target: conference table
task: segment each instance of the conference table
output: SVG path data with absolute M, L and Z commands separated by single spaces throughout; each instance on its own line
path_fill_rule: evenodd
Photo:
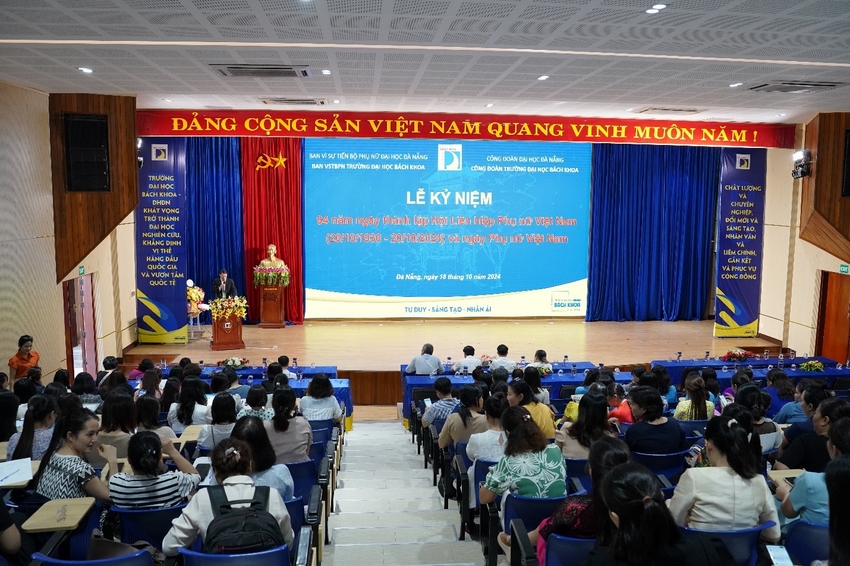
M 717 370 L 719 379 L 721 371 L 725 367 L 734 374 L 735 362 L 711 359 L 707 360 L 702 356 L 697 360 L 683 357 L 681 361 L 655 360 L 651 361 L 651 368 L 657 365 L 665 367 L 673 385 L 681 382 L 683 370 L 690 368 L 711 368 Z M 823 363 L 826 369 L 830 368 L 834 370 L 838 362 L 829 358 L 819 356 L 806 358 L 801 355 L 794 358 L 787 357 L 783 359 L 784 365 L 783 369 L 791 377 L 790 367 L 794 365 L 798 366 L 807 361 L 817 360 Z M 766 358 L 752 358 L 740 363 L 740 367 L 751 367 L 754 371 L 762 368 L 766 369 L 770 366 L 777 368 L 779 361 L 777 357 L 770 357 Z M 826 377 L 818 371 L 809 375 L 810 378 L 815 376 Z M 798 373 L 807 374 L 801 371 Z
M 565 363 L 561 362 L 552 363 L 553 373 L 540 379 L 542 387 L 550 389 L 550 398 L 558 398 L 561 386 L 580 386 L 584 381 L 585 371 L 599 367 L 594 363 L 583 361 Z M 471 375 L 448 373 L 434 376 L 409 374 L 405 373 L 408 364 L 401 364 L 400 369 L 403 393 L 403 416 L 406 423 L 410 415 L 410 404 L 414 389 L 433 389 L 434 381 L 439 377 L 446 377 L 451 380 L 453 388 L 459 388 L 464 385 L 474 383 Z M 619 372 L 614 374 L 618 383 L 629 383 L 632 377 L 630 372 Z M 572 374 L 572 366 L 575 365 L 576 373 Z

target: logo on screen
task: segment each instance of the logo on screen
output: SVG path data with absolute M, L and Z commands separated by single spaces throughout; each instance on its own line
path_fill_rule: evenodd
M 438 144 L 438 162 L 437 169 L 440 171 L 462 171 L 462 144 Z
M 736 154 L 736 169 L 743 170 L 749 170 L 750 168 L 751 157 L 750 154 Z
M 152 158 L 151 156 L 152 161 L 168 161 L 168 144 L 151 144 Z
M 581 309 L 582 302 L 582 298 L 571 298 L 569 291 L 558 291 L 552 293 L 551 300 L 552 298 L 552 310 L 577 311 Z

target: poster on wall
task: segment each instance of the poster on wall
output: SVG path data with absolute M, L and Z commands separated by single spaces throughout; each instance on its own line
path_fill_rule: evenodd
M 767 153 L 765 149 L 724 148 L 721 155 L 720 193 L 718 217 L 715 316 L 714 337 L 754 337 L 758 335 L 763 239 L 763 224 L 765 203 L 766 163 Z
M 136 284 L 138 336 L 139 343 L 184 344 L 188 342 L 186 275 L 186 249 L 184 240 L 185 202 L 186 141 L 182 138 L 143 138 L 139 152 L 143 160 L 139 173 L 140 200 L 136 212 L 136 261 L 137 269 Z
M 586 307 L 588 252 L 591 144 L 578 143 L 461 141 L 453 140 L 382 140 L 306 139 L 304 156 L 306 318 L 357 318 L 571 316 L 584 317 Z

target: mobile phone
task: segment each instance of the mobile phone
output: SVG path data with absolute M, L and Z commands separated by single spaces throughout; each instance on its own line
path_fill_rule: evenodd
M 784 546 L 772 545 L 766 545 L 770 557 L 774 566 L 793 566 L 794 564 Z
M 425 398 L 424 401 L 426 408 L 431 406 L 432 402 L 430 398 Z
M 796 475 L 795 477 L 788 477 L 784 478 L 786 482 L 788 482 L 792 487 L 794 484 L 796 479 Z
M 776 485 L 772 482 L 768 482 L 768 484 L 767 484 L 772 494 L 775 495 L 777 491 L 777 489 Z

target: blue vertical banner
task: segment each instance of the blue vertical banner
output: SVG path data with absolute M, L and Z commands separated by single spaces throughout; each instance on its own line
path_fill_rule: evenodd
M 143 160 L 139 173 L 140 202 L 136 210 L 137 320 L 139 343 L 184 344 L 188 342 L 186 274 L 187 265 L 185 236 L 186 138 L 142 138 L 139 154 Z
M 721 155 L 720 193 L 718 219 L 715 316 L 714 337 L 753 337 L 758 335 L 758 328 L 761 282 L 767 150 L 755 148 L 724 148 Z

